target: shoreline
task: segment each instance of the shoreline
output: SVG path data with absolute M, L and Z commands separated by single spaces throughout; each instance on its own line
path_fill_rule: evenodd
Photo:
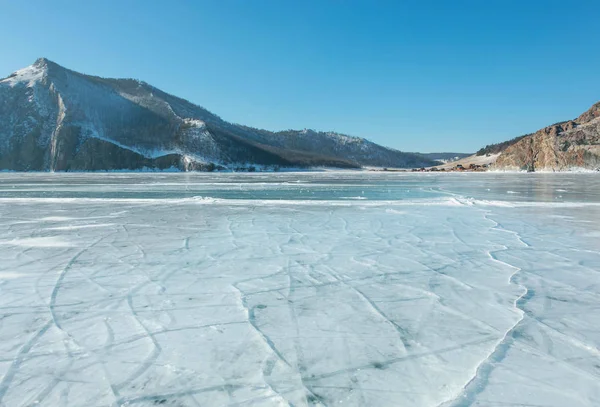
M 326 167 L 318 167 L 305 169 L 299 168 L 284 168 L 276 170 L 236 171 L 231 170 L 199 171 L 187 171 L 168 169 L 148 169 L 130 170 L 126 169 L 118 170 L 71 171 L 28 171 L 0 170 L 0 175 L 7 174 L 163 174 L 241 174 L 248 175 L 252 174 L 305 173 L 372 173 L 383 174 L 388 173 L 425 174 L 453 174 L 476 173 L 483 173 L 532 174 L 555 174 L 600 173 L 600 169 L 573 168 L 566 170 L 558 170 L 544 169 L 535 171 L 531 171 L 512 169 L 500 169 L 496 168 L 478 169 L 471 169 L 467 168 L 460 170 L 454 169 L 446 170 L 448 169 L 441 170 L 406 168 L 376 168 L 372 167 L 351 169 Z

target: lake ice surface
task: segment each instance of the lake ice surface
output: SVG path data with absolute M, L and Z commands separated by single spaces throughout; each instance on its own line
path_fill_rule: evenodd
M 600 176 L 594 174 L 429 174 L 348 172 L 314 173 L 223 174 L 0 174 L 0 406 L 395 406 L 600 406 Z

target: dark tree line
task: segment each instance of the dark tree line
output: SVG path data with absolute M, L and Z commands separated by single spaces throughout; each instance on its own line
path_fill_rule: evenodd
M 499 153 L 503 151 L 510 146 L 518 142 L 524 138 L 532 134 L 526 134 L 521 136 L 513 138 L 513 139 L 499 143 L 487 145 L 476 152 L 476 156 L 481 156 L 491 154 L 495 154 Z

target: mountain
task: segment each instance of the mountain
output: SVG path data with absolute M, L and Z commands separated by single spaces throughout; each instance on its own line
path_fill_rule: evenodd
M 448 163 L 456 161 L 472 155 L 472 153 L 461 153 L 445 152 L 440 153 L 416 153 L 426 158 L 434 161 L 438 161 L 442 163 Z
M 42 57 L 32 65 L 17 71 L 0 82 L 0 169 L 23 171 L 74 171 L 154 168 L 159 169 L 176 168 L 182 170 L 251 169 L 255 166 L 276 167 L 297 167 L 326 166 L 352 168 L 364 166 L 415 167 L 433 165 L 433 161 L 419 155 L 383 147 L 364 139 L 336 133 L 317 132 L 312 130 L 272 132 L 229 123 L 205 109 L 180 98 L 168 94 L 144 82 L 131 79 L 109 79 L 82 74 L 62 67 Z
M 477 152 L 479 156 L 499 154 L 494 164 L 494 168 L 502 169 L 535 171 L 539 170 L 550 171 L 562 171 L 577 168 L 596 170 L 600 168 L 600 101 L 576 119 L 557 123 L 542 129 L 534 133 L 521 136 L 506 142 L 487 146 Z

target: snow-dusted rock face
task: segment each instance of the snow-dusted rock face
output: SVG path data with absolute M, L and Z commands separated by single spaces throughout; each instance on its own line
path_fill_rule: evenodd
M 143 82 L 130 79 L 108 79 L 81 74 L 64 68 L 43 58 L 28 67 L 20 70 L 0 81 L 0 169 L 23 171 L 54 171 L 159 168 L 176 168 L 182 170 L 211 170 L 216 168 L 260 166 L 313 166 L 358 167 L 364 165 L 398 167 L 411 167 L 431 164 L 430 160 L 420 156 L 382 147 L 364 139 L 339 134 L 310 131 L 291 131 L 275 133 L 228 123 L 203 108 L 163 92 Z

